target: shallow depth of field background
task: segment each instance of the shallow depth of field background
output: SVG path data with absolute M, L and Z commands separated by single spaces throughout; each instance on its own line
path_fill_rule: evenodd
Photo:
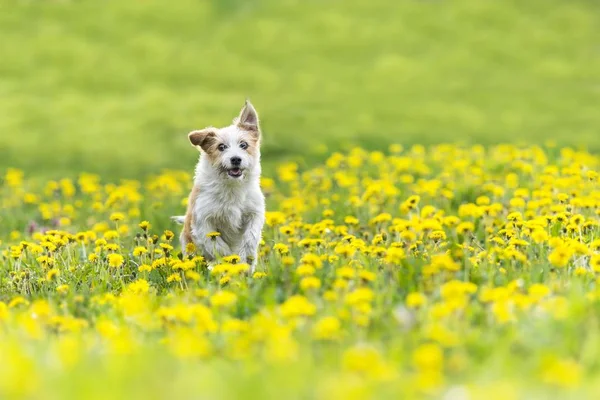
M 265 136 L 263 157 L 267 168 L 282 160 L 297 160 L 312 165 L 334 150 L 343 150 L 357 144 L 373 149 L 384 149 L 392 142 L 405 144 L 446 142 L 489 143 L 504 141 L 531 143 L 556 142 L 600 151 L 600 33 L 600 7 L 595 0 L 470 0 L 338 0 L 290 0 L 58 1 L 0 1 L 0 58 L 0 171 L 11 165 L 45 177 L 75 175 L 81 171 L 102 172 L 107 178 L 138 177 L 167 168 L 191 168 L 198 154 L 187 144 L 186 133 L 195 127 L 228 125 L 248 96 L 261 114 Z

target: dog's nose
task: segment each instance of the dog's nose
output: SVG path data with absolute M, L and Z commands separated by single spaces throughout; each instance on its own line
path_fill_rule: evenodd
M 230 162 L 231 160 L 231 164 L 235 166 L 239 166 L 240 165 L 242 160 L 241 159 L 240 157 L 234 156 L 235 157 L 231 157 Z

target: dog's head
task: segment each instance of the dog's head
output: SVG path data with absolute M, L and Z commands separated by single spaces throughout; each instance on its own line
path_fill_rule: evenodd
M 261 135 L 258 114 L 250 102 L 247 100 L 238 117 L 234 119 L 232 125 L 222 128 L 209 127 L 201 130 L 190 132 L 188 136 L 192 145 L 205 153 L 211 166 L 222 176 L 230 179 L 241 180 L 247 175 L 248 171 L 253 171 L 259 166 L 260 158 L 260 143 Z

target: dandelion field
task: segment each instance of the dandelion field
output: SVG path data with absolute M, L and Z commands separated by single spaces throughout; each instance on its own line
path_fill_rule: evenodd
M 83 174 L 77 178 L 43 182 L 10 168 L 0 182 L 0 222 L 4 228 L 0 246 L 0 397 L 29 399 L 100 398 L 298 398 L 307 399 L 422 398 L 482 399 L 593 398 L 599 389 L 600 298 L 596 280 L 600 269 L 600 213 L 599 156 L 567 148 L 503 145 L 493 147 L 444 145 L 428 147 L 392 145 L 386 153 L 355 148 L 346 154 L 332 153 L 323 165 L 304 169 L 293 163 L 280 164 L 273 175 L 263 178 L 262 185 L 269 204 L 258 266 L 254 273 L 232 256 L 208 267 L 200 256 L 182 257 L 168 216 L 182 210 L 192 181 L 189 172 L 170 171 L 138 181 L 109 182 L 96 175 Z

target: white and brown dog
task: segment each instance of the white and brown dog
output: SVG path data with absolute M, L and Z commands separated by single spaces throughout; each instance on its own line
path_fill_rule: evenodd
M 200 150 L 201 154 L 195 172 L 194 185 L 188 200 L 186 215 L 172 218 L 183 225 L 180 241 L 184 252 L 188 243 L 193 243 L 207 261 L 212 261 L 218 256 L 239 255 L 242 262 L 248 262 L 254 270 L 265 214 L 265 200 L 260 188 L 261 167 L 260 162 L 260 148 L 261 134 L 258 115 L 251 103 L 247 100 L 240 114 L 231 125 L 221 129 L 212 127 L 190 132 L 188 136 L 192 145 Z M 221 236 L 213 237 L 207 236 L 213 232 L 218 232 Z

